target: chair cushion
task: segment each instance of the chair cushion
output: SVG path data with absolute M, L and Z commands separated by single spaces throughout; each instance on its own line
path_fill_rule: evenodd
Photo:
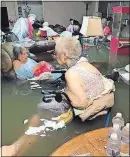
M 4 44 L 2 44 L 2 49 L 7 52 L 13 62 L 14 58 L 13 49 L 13 42 L 8 42 Z
M 3 72 L 8 72 L 12 67 L 12 61 L 8 53 L 3 49 L 1 51 L 1 65 L 2 67 L 1 68 Z

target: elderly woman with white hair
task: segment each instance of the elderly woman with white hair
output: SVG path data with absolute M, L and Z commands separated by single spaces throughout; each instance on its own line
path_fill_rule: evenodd
M 114 93 L 113 95 L 114 88 L 113 81 L 107 79 L 103 77 L 101 73 L 92 65 L 88 62 L 86 58 L 82 57 L 81 56 L 82 52 L 80 42 L 74 37 L 60 37 L 56 40 L 56 44 L 55 51 L 56 52 L 55 57 L 60 65 L 61 65 L 67 68 L 67 72 L 65 73 L 65 77 L 66 83 L 65 92 L 68 96 L 70 100 L 70 104 L 66 104 L 67 102 L 63 100 L 60 104 L 54 103 L 43 103 L 39 104 L 39 108 L 52 110 L 53 112 L 60 110 L 60 114 L 69 112 L 67 115 L 70 115 L 70 111 L 74 111 L 75 115 L 79 115 L 80 117 L 83 121 L 91 117 L 95 117 L 102 114 L 106 114 L 107 113 L 107 109 L 113 105 L 114 103 Z
M 37 16 L 33 14 L 29 14 L 28 17 L 29 18 L 24 18 L 22 17 L 17 20 L 11 32 L 12 32 L 12 40 L 15 41 L 23 41 L 32 39 L 33 35 L 33 27 L 32 25 L 34 24 L 36 17 Z

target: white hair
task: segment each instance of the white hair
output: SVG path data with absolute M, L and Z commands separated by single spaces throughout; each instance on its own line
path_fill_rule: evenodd
M 44 22 L 43 25 L 44 26 L 49 26 L 49 23 L 48 22 Z
M 107 24 L 107 19 L 106 18 L 102 18 L 101 22 L 104 24 Z
M 82 51 L 81 46 L 79 40 L 78 41 L 76 37 L 60 37 L 56 40 L 56 44 L 55 49 L 57 54 L 59 54 L 64 53 L 67 57 L 71 59 L 75 59 L 79 57 L 81 55 Z
M 30 14 L 29 13 L 28 18 L 32 17 L 36 18 L 36 15 L 34 14 Z

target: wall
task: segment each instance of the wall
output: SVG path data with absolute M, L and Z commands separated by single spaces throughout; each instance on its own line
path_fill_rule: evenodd
M 35 14 L 36 15 L 38 20 L 42 19 L 43 17 L 43 8 L 42 3 L 37 3 L 35 4 L 34 2 L 34 4 L 30 2 L 29 4 L 28 2 L 28 5 L 31 9 L 31 13 Z
M 6 7 L 6 5 L 5 1 L 2 1 L 1 3 L 1 7 Z
M 2 1 L 1 6 L 3 7 L 7 7 L 9 20 L 11 18 L 15 20 L 17 20 L 19 18 L 18 11 L 18 6 L 20 5 L 25 6 L 23 2 L 11 1 L 13 2 L 7 1 Z M 38 1 L 34 2 L 30 1 L 29 3 L 28 1 L 28 4 L 31 9 L 31 13 L 37 14 L 36 15 L 40 21 L 41 18 L 43 18 L 43 8 L 42 1 L 40 2 L 36 2 Z
M 69 22 L 69 19 L 72 18 L 77 20 L 82 23 L 82 18 L 85 14 L 86 16 L 86 4 L 83 2 L 44 2 L 44 20 L 47 21 L 51 24 L 56 25 L 54 24 L 59 24 L 64 26 L 68 26 Z
M 18 18 L 18 11 L 17 6 L 17 2 L 12 1 L 14 2 L 6 1 L 2 1 L 2 7 L 7 7 L 8 15 L 9 20 L 11 17 L 14 21 L 15 20 Z
M 43 17 L 43 8 L 42 1 L 28 1 L 27 4 L 27 6 L 32 10 L 29 12 L 36 15 L 38 20 L 42 19 Z M 18 6 L 22 6 L 23 18 L 25 16 L 24 11 L 25 6 L 26 6 L 24 2 L 20 2 L 19 0 L 18 5 Z
M 98 2 L 92 1 L 94 2 L 90 2 L 88 6 L 88 10 L 87 15 L 90 16 L 95 16 L 93 15 L 97 16 L 96 15 L 98 16 L 98 6 L 99 2 L 97 1 Z

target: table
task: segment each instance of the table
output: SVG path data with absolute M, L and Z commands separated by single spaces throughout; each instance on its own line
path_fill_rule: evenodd
M 104 128 L 102 129 L 94 130 L 76 137 L 64 144 L 51 154 L 50 156 L 73 156 L 85 154 L 89 153 L 93 156 L 106 156 L 106 150 L 104 146 L 105 146 L 108 138 L 109 129 L 111 128 Z

